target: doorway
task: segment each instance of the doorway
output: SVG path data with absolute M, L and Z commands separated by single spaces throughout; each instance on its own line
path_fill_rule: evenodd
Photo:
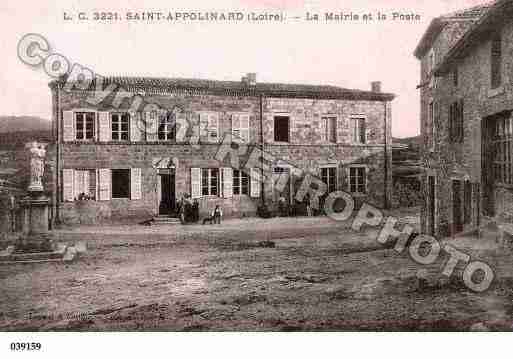
M 163 170 L 159 170 L 158 177 L 159 175 L 159 215 L 175 215 L 176 206 L 175 185 L 175 176 L 174 169 L 167 169 Z

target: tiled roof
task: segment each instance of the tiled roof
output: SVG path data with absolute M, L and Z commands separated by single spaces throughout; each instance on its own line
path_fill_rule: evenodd
M 433 19 L 428 28 L 419 42 L 413 54 L 418 58 L 421 58 L 432 45 L 437 36 L 447 23 L 454 21 L 463 21 L 468 22 L 471 24 L 478 21 L 481 18 L 495 5 L 496 1 L 493 1 L 488 3 L 442 15 Z
M 255 96 L 261 95 L 273 97 L 325 98 L 330 99 L 336 99 L 340 98 L 347 99 L 374 100 L 391 100 L 396 96 L 389 93 L 376 92 L 351 89 L 328 85 L 291 84 L 281 83 L 270 83 L 258 82 L 254 85 L 250 85 L 240 81 L 225 81 L 202 79 L 178 78 L 144 77 L 118 76 L 108 76 L 103 78 L 103 86 L 113 83 L 128 91 L 137 92 L 147 92 L 182 91 L 205 92 L 227 94 Z

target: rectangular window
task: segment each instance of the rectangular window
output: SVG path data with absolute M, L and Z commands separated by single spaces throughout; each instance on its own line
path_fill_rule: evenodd
M 354 143 L 365 144 L 366 142 L 366 122 L 365 118 L 359 118 L 353 117 L 355 118 L 351 118 L 352 135 L 352 139 Z
M 493 128 L 493 132 L 491 140 L 491 147 L 493 152 L 490 157 L 493 162 L 493 175 L 495 183 L 511 185 L 513 184 L 513 158 L 512 154 L 513 146 L 512 140 L 513 136 L 512 126 L 513 122 L 510 117 L 505 117 L 495 120 Z
M 249 121 L 250 117 L 249 114 L 232 114 L 232 140 L 235 142 L 249 143 L 250 132 L 249 127 Z
M 321 180 L 327 185 L 327 189 L 328 193 L 331 193 L 336 191 L 337 185 L 337 178 L 336 174 L 337 172 L 337 168 L 335 167 L 325 167 L 321 168 Z
M 455 143 L 459 143 L 463 142 L 464 136 L 464 104 L 463 99 L 452 103 L 449 108 L 449 141 Z
M 76 140 L 91 140 L 95 138 L 94 134 L 95 132 L 95 117 L 96 117 L 94 112 L 75 112 L 75 128 Z
M 289 142 L 290 119 L 289 116 L 274 116 L 274 141 L 279 142 Z
M 337 117 L 331 116 L 329 117 L 322 117 L 323 124 L 323 128 L 325 132 L 324 137 L 327 141 L 332 143 L 336 143 L 337 139 L 336 128 L 337 130 Z
M 219 168 L 202 168 L 202 196 L 217 196 L 219 192 L 219 187 L 220 183 L 219 176 Z
M 366 167 L 349 167 L 349 191 L 352 193 L 362 193 L 362 194 L 366 193 Z
M 81 169 L 74 171 L 74 196 L 75 200 L 96 200 L 96 171 L 93 169 Z
M 464 183 L 464 224 L 470 224 L 472 219 L 472 185 L 470 181 L 466 180 Z
M 176 122 L 172 114 L 165 114 L 159 118 L 158 137 L 159 140 L 168 141 L 175 141 L 176 135 Z
M 454 87 L 458 87 L 459 83 L 459 78 L 458 67 L 455 67 L 453 70 L 452 75 L 453 79 L 453 83 Z
M 500 86 L 502 82 L 501 74 L 502 66 L 502 40 L 500 34 L 498 34 L 493 37 L 491 44 L 491 88 L 494 89 Z
M 130 198 L 130 169 L 111 169 L 112 179 L 112 198 Z
M 238 170 L 233 169 L 233 194 L 236 195 L 249 195 L 250 192 L 249 187 L 249 177 L 245 172 Z
M 112 141 L 129 141 L 129 127 L 130 115 L 127 113 L 111 113 L 111 123 Z

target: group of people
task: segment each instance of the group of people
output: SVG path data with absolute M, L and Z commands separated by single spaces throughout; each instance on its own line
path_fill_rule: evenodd
M 184 194 L 184 195 L 177 205 L 177 212 L 182 223 L 194 223 L 199 221 L 199 203 L 197 199 L 192 200 L 189 194 Z M 209 223 L 214 224 L 220 224 L 223 213 L 221 207 L 217 204 L 208 218 L 207 216 L 203 221 L 203 224 Z

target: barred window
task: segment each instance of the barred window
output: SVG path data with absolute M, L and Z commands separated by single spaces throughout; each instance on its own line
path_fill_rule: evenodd
M 496 120 L 493 127 L 492 144 L 493 153 L 491 157 L 493 160 L 493 176 L 496 183 L 512 185 L 513 183 L 512 149 L 513 151 L 512 138 L 513 133 L 512 128 L 513 122 L 510 117 L 506 118 L 500 118 Z
M 112 113 L 111 116 L 111 121 L 112 141 L 129 141 L 129 125 L 130 117 L 128 113 Z
M 233 194 L 236 195 L 249 195 L 250 191 L 249 190 L 249 177 L 245 172 L 238 170 L 233 169 Z
M 366 193 L 366 167 L 349 167 L 349 191 L 352 193 Z
M 464 136 L 463 124 L 464 120 L 464 104 L 463 99 L 452 103 L 449 108 L 449 141 L 455 143 L 459 143 L 463 142 Z

